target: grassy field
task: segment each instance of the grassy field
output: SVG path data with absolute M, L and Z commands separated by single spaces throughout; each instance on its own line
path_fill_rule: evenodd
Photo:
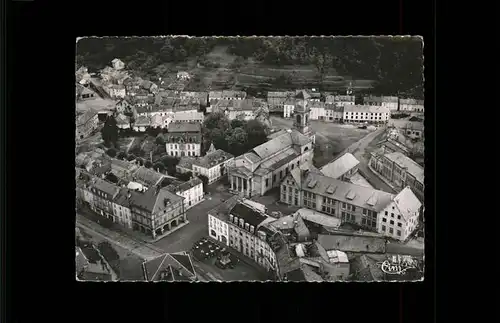
M 336 157 L 348 147 L 369 133 L 371 130 L 359 129 L 351 125 L 343 125 L 339 124 L 322 122 L 313 120 L 311 123 L 311 127 L 316 134 L 316 143 L 313 162 L 316 167 L 322 167 Z M 272 116 L 271 118 L 272 126 L 279 128 L 284 127 L 291 128 L 293 123 L 293 119 L 288 119 Z

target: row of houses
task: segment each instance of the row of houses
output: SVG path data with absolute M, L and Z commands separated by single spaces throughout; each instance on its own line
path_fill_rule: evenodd
M 154 238 L 167 232 L 182 223 L 186 222 L 185 211 L 203 200 L 203 183 L 199 178 L 195 177 L 186 182 L 169 179 L 164 175 L 153 170 L 128 162 L 110 158 L 101 158 L 90 165 L 86 164 L 77 168 L 77 196 L 94 211 L 104 217 L 127 228 L 142 232 Z M 118 182 L 110 180 L 110 174 L 117 178 Z M 77 161 L 82 159 L 77 157 Z M 164 183 L 167 178 L 168 183 Z

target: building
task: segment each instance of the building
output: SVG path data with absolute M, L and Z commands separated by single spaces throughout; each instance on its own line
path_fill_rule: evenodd
M 409 121 L 409 122 L 405 124 L 401 130 L 405 136 L 409 137 L 413 139 L 423 139 L 424 137 L 424 124 L 423 122 Z
M 345 154 L 331 162 L 325 165 L 320 169 L 322 173 L 326 176 L 344 181 L 348 181 L 351 176 L 355 174 L 358 170 L 359 162 L 351 153 L 345 153 Z
M 383 179 L 387 181 L 397 191 L 401 190 L 408 185 L 418 198 L 422 201 L 424 200 L 424 168 L 410 158 L 399 152 L 395 152 L 383 154 L 379 154 L 376 152 L 372 152 L 369 164 L 370 169 Z
M 186 211 L 190 208 L 199 203 L 203 201 L 204 197 L 204 193 L 203 184 L 202 180 L 197 177 L 194 177 L 189 180 L 185 182 L 181 182 L 175 181 L 171 184 L 165 187 L 169 191 L 180 196 L 184 198 L 184 210 Z
M 218 101 L 223 100 L 244 100 L 247 96 L 246 92 L 242 91 L 223 90 L 225 91 L 210 91 L 208 96 L 209 100 L 209 103 L 211 106 L 217 103 Z
M 197 277 L 190 255 L 185 252 L 181 252 L 177 253 L 173 253 L 169 254 L 167 253 L 149 261 L 145 261 L 142 265 L 144 277 L 145 281 L 167 281 L 171 282 L 182 281 L 196 281 Z
M 190 74 L 187 72 L 183 71 L 179 71 L 177 74 L 177 79 L 180 80 L 190 80 L 191 78 Z
M 107 262 L 104 258 L 95 247 L 91 244 L 84 244 L 76 248 L 76 265 L 77 279 L 85 281 L 111 281 L 117 279 L 115 274 Z
M 136 194 L 132 195 L 131 203 L 132 223 L 132 228 L 150 236 L 155 239 L 157 235 L 161 235 L 177 226 L 182 222 L 186 222 L 187 220 L 184 208 L 183 197 L 177 195 L 164 188 L 157 186 L 141 191 L 136 191 Z
M 105 180 L 98 178 L 93 178 L 91 182 L 88 186 L 83 188 L 87 190 L 93 195 L 92 199 L 91 209 L 100 215 L 114 222 L 118 222 L 114 215 L 113 201 L 119 192 L 119 188 L 114 184 Z
M 390 118 L 391 113 L 389 108 L 380 106 L 368 105 L 345 105 L 344 108 L 343 122 L 358 123 L 366 122 L 370 123 L 387 123 Z
M 103 85 L 103 88 L 111 98 L 125 98 L 126 94 L 126 89 L 124 85 L 114 84 L 105 84 L 107 85 Z
M 212 143 L 206 155 L 202 157 L 192 160 L 191 164 L 191 168 L 194 175 L 205 175 L 208 179 L 208 185 L 218 180 L 227 174 L 227 164 L 234 161 L 234 156 L 220 149 L 216 150 Z
M 313 120 L 324 120 L 326 115 L 325 105 L 323 102 L 317 101 L 313 101 L 309 103 L 310 113 L 310 119 Z
M 173 115 L 172 121 L 178 123 L 186 122 L 189 123 L 194 122 L 203 123 L 204 119 L 204 115 L 202 112 L 196 111 L 176 111 Z
M 127 188 L 119 188 L 118 194 L 114 197 L 113 202 L 113 215 L 115 216 L 116 222 L 125 227 L 132 230 L 132 218 L 131 207 L 132 195 L 137 193 L 136 192 Z
M 98 96 L 93 90 L 88 87 L 77 84 L 77 100 L 82 101 L 93 99 L 97 98 Z
M 128 129 L 130 129 L 130 118 L 126 116 L 123 114 L 118 114 L 115 118 L 117 125 L 118 128 L 123 130 Z
M 290 98 L 286 98 L 286 99 L 283 103 L 283 116 L 284 118 L 288 118 L 292 117 L 293 114 L 295 109 L 295 99 L 292 97 L 288 97 Z
M 324 107 L 325 107 L 325 115 L 323 120 L 331 122 L 335 121 L 336 122 L 342 122 L 343 120 L 344 110 L 344 106 L 333 103 L 326 103 Z
M 354 105 L 355 103 L 355 96 L 349 95 L 330 95 L 326 96 L 325 101 L 326 104 L 330 104 L 342 107 L 346 105 Z
M 141 166 L 131 173 L 131 175 L 130 179 L 135 182 L 139 183 L 147 187 L 151 187 L 159 185 L 165 177 L 166 176 L 154 170 L 146 168 L 147 167 Z
M 116 58 L 111 61 L 112 65 L 115 70 L 120 70 L 124 69 L 125 65 L 120 59 Z
M 275 252 L 276 248 L 273 242 L 273 236 L 279 233 L 264 226 L 263 224 L 268 222 L 274 220 L 261 212 L 257 209 L 245 204 L 242 200 L 235 196 L 215 208 L 208 213 L 209 235 L 212 238 L 219 241 L 223 244 L 240 252 L 261 266 L 269 271 L 277 271 L 277 261 Z
M 415 230 L 418 226 L 419 222 L 420 212 L 422 204 L 409 187 L 405 187 L 390 203 L 381 210 L 379 219 L 378 220 L 378 231 L 386 236 L 403 241 L 407 239 Z
M 392 96 L 369 96 L 363 98 L 363 104 L 366 105 L 379 106 L 388 108 L 391 111 L 398 111 L 399 100 L 398 97 Z
M 133 104 L 131 103 L 129 99 L 125 98 L 120 100 L 115 104 L 116 113 L 120 114 L 128 113 L 132 112 L 132 108 Z
M 419 100 L 413 99 L 409 98 L 411 99 L 400 99 L 399 102 L 399 111 L 410 112 L 424 112 L 424 100 Z
M 193 157 L 201 155 L 201 144 L 202 140 L 201 127 L 201 123 L 170 123 L 168 126 L 168 132 L 164 136 L 166 144 L 166 151 L 168 155 L 180 157 L 189 156 Z
M 194 92 L 184 91 L 179 93 L 179 95 L 178 95 L 180 99 L 188 99 L 190 98 L 197 102 L 198 102 L 201 107 L 207 107 L 208 103 L 208 96 L 209 96 L 208 92 Z M 173 96 L 175 95 L 171 95 L 169 96 Z
M 76 124 L 76 137 L 79 141 L 91 135 L 98 127 L 98 114 L 94 109 L 90 109 L 77 117 Z
M 302 165 L 308 165 L 312 164 L 313 154 L 313 142 L 311 138 L 305 135 L 296 129 L 293 129 L 278 133 L 265 143 L 254 148 L 250 151 L 236 158 L 231 162 L 227 164 L 228 176 L 232 191 L 247 197 L 264 195 L 268 191 L 274 187 L 278 187 L 282 181 L 291 170 Z M 304 119 L 301 114 L 298 118 L 302 125 L 301 130 L 305 128 L 302 122 Z
M 133 124 L 133 130 L 137 132 L 145 132 L 151 125 L 151 117 L 145 116 L 139 116 L 135 121 Z
M 284 109 L 284 105 L 287 100 L 293 98 L 295 94 L 294 92 L 268 92 L 267 95 L 267 101 L 270 111 L 283 111 Z
M 295 169 L 286 177 L 281 186 L 280 201 L 285 204 L 309 208 L 341 219 L 342 223 L 352 223 L 372 231 L 387 235 L 393 235 L 380 226 L 381 217 L 385 216 L 386 210 L 399 200 L 405 200 L 406 206 L 413 203 L 412 192 L 405 191 L 402 195 L 396 195 L 366 187 L 345 182 L 313 172 L 302 169 Z M 412 221 L 409 217 L 397 220 L 401 222 L 401 228 L 408 228 L 407 231 L 414 229 Z M 406 238 L 402 232 L 394 232 L 394 238 L 401 240 Z M 416 214 L 418 220 L 420 208 L 413 210 L 412 217 Z
M 239 119 L 249 121 L 247 120 L 252 120 L 256 118 L 256 110 L 260 107 L 258 103 L 251 99 L 244 99 L 242 100 L 231 100 L 230 105 L 226 108 L 225 113 L 229 120 Z

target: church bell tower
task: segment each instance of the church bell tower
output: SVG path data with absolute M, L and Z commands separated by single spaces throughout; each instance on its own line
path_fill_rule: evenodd
M 311 139 L 315 143 L 315 137 L 311 130 L 310 125 L 310 110 L 307 100 L 309 95 L 303 90 L 297 93 L 295 97 L 296 102 L 293 115 L 294 120 L 293 127 L 300 132 Z

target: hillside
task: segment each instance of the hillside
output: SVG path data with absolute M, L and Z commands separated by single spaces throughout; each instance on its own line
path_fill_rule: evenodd
M 143 76 L 153 78 L 182 70 L 190 71 L 195 77 L 191 86 L 194 90 L 210 87 L 211 89 L 226 88 L 267 90 L 305 87 L 316 87 L 326 90 L 342 89 L 352 80 L 353 86 L 361 89 L 373 87 L 369 92 L 377 94 L 409 96 L 423 99 L 423 70 L 422 41 L 418 38 L 385 37 L 371 38 L 367 37 L 353 38 L 346 37 L 336 38 L 307 37 L 239 38 L 196 38 L 173 37 L 169 38 L 88 38 L 80 40 L 77 45 L 77 64 L 87 66 L 92 73 L 103 68 L 113 59 L 118 57 L 125 62 L 127 68 Z

